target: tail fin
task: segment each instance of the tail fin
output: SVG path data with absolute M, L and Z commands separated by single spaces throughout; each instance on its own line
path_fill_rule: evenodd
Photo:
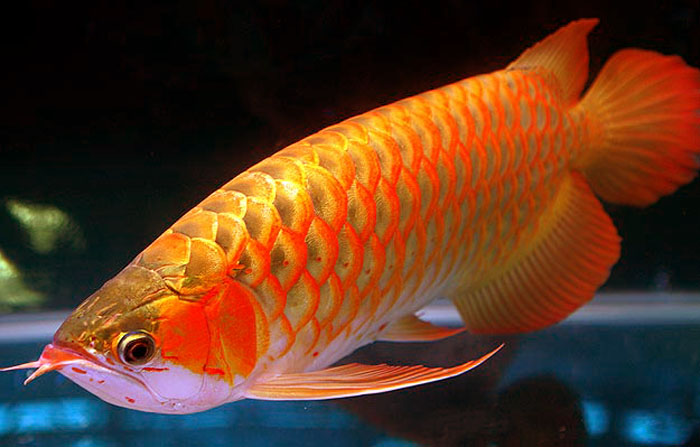
M 649 205 L 662 196 L 670 194 L 693 179 L 700 164 L 700 71 L 686 65 L 680 57 L 661 55 L 655 52 L 635 49 L 627 49 L 618 52 L 610 58 L 580 104 L 590 118 L 593 145 L 577 162 L 595 193 L 604 200 L 613 203 L 641 206 Z

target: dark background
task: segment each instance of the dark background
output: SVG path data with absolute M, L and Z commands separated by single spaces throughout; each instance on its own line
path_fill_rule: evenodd
M 180 215 L 250 164 L 323 127 L 368 109 L 476 74 L 502 68 L 526 48 L 574 18 L 599 16 L 601 23 L 590 36 L 592 73 L 616 50 L 630 45 L 681 55 L 691 65 L 700 66 L 700 6 L 698 1 L 641 2 L 456 2 L 346 2 L 313 0 L 309 1 L 228 2 L 213 1 L 109 2 L 26 1 L 0 9 L 0 200 L 11 198 L 59 207 L 75 219 L 85 232 L 85 250 L 61 250 L 43 255 L 31 251 L 24 232 L 0 205 L 0 247 L 32 287 L 51 297 L 50 307 L 70 308 L 112 276 Z M 656 205 L 643 210 L 608 207 L 624 239 L 622 259 L 612 273 L 607 289 L 699 289 L 700 281 L 698 229 L 700 225 L 700 182 L 696 181 Z

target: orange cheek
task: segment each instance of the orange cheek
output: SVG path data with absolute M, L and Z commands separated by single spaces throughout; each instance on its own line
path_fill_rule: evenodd
M 248 376 L 255 366 L 259 352 L 259 340 L 258 333 L 265 323 L 258 316 L 263 313 L 257 308 L 253 296 L 243 287 L 234 281 L 226 281 L 225 292 L 207 303 L 205 310 L 209 321 L 212 338 L 212 348 L 207 366 L 212 375 L 228 366 L 229 373 Z
M 158 319 L 157 341 L 160 346 L 162 358 L 166 360 L 181 366 L 193 372 L 200 374 L 204 371 L 210 344 L 210 340 L 207 321 L 203 307 L 199 304 L 174 298 L 170 298 L 160 302 L 160 315 Z

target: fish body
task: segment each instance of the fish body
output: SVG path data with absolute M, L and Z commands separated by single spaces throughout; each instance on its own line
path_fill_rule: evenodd
M 560 321 L 591 298 L 619 257 L 620 238 L 596 195 L 610 202 L 646 206 L 695 177 L 700 149 L 700 75 L 677 58 L 641 50 L 623 50 L 613 56 L 584 97 L 579 98 L 587 77 L 588 54 L 585 37 L 598 21 L 580 20 L 570 24 L 530 49 L 504 70 L 470 78 L 370 111 L 327 128 L 277 152 L 226 183 L 171 226 L 122 271 L 76 309 L 59 330 L 39 361 L 17 366 L 38 368 L 32 378 L 54 368 L 109 402 L 146 411 L 181 413 L 199 411 L 242 398 L 279 399 L 320 399 L 381 392 L 450 377 L 472 368 L 492 355 L 451 368 L 350 365 L 327 368 L 357 348 L 377 340 L 432 341 L 460 332 L 505 333 L 536 330 Z M 464 329 L 438 328 L 418 319 L 414 313 L 438 297 L 452 298 L 464 320 Z

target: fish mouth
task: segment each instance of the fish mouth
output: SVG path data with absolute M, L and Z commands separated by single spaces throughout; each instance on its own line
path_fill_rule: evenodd
M 52 371 L 59 371 L 68 366 L 74 367 L 74 371 L 82 366 L 83 368 L 104 374 L 114 375 L 127 380 L 151 393 L 156 400 L 163 402 L 168 401 L 153 390 L 144 382 L 135 377 L 104 365 L 96 358 L 88 353 L 80 353 L 67 348 L 50 343 L 44 349 L 38 360 L 0 369 L 0 372 L 27 369 L 36 369 L 24 382 L 25 386 L 40 376 Z
M 24 382 L 24 386 L 40 376 L 48 372 L 61 369 L 68 365 L 75 366 L 80 365 L 92 369 L 102 370 L 103 372 L 107 372 L 109 368 L 106 368 L 95 361 L 79 353 L 49 343 L 44 349 L 38 360 L 0 369 L 1 372 L 26 369 L 36 369 Z
M 139 376 L 120 371 L 116 367 L 108 365 L 97 356 L 81 349 L 79 352 L 73 349 L 59 345 L 54 342 L 45 346 L 38 360 L 0 369 L 0 371 L 10 371 L 26 369 L 36 369 L 24 382 L 25 385 L 50 371 L 57 371 L 81 387 L 87 390 L 106 402 L 122 407 L 150 412 L 179 414 L 183 412 L 183 405 L 187 405 L 187 399 L 164 397 L 144 380 Z M 109 387 L 104 387 L 105 380 L 113 385 Z M 136 397 L 141 393 L 141 398 Z

